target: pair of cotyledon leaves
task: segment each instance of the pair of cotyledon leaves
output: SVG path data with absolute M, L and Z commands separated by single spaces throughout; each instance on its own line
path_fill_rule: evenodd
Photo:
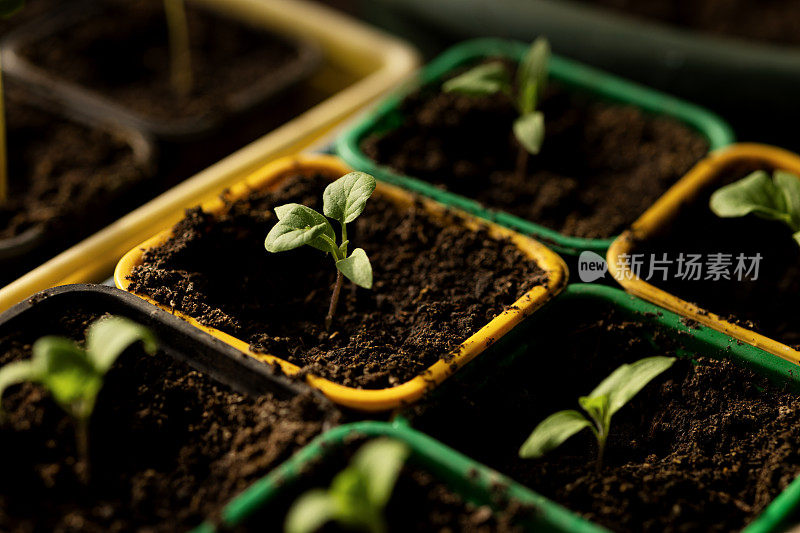
M 350 172 L 327 186 L 323 194 L 323 215 L 313 209 L 296 203 L 288 204 L 274 208 L 279 221 L 270 231 L 265 242 L 266 249 L 271 252 L 287 251 L 306 245 L 331 254 L 334 258 L 337 269 L 348 279 L 358 285 L 368 289 L 372 287 L 373 275 L 371 264 L 364 250 L 358 247 L 348 256 L 349 242 L 346 238 L 346 224 L 353 222 L 364 210 L 368 199 L 376 188 L 376 181 L 374 177 L 362 172 Z M 342 228 L 342 242 L 337 244 L 336 235 L 327 217 L 337 220 Z

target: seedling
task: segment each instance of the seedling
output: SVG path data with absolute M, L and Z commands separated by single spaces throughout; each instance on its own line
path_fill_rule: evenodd
M 273 253 L 291 250 L 306 245 L 331 254 L 338 272 L 328 312 L 325 319 L 326 330 L 330 329 L 335 313 L 344 277 L 361 287 L 371 289 L 373 282 L 373 271 L 365 250 L 356 247 L 348 256 L 348 247 L 347 224 L 354 221 L 364 210 L 368 199 L 376 187 L 375 177 L 362 172 L 351 172 L 338 179 L 326 187 L 323 194 L 323 211 L 325 216 L 308 207 L 294 203 L 280 206 L 274 209 L 279 221 L 270 231 L 265 242 L 266 250 Z M 337 243 L 334 229 L 326 217 L 339 221 L 341 228 L 341 240 Z
M 293 504 L 287 514 L 285 525 L 285 533 L 311 533 L 319 529 L 328 522 L 334 521 L 343 528 L 374 533 L 384 533 L 387 529 L 383 511 L 389 500 L 403 465 L 410 453 L 407 445 L 391 438 L 383 437 L 371 441 L 363 445 L 352 458 L 348 467 L 337 474 L 328 489 L 313 489 L 301 495 Z
M 2 67 L 0 64 L 0 205 L 6 203 L 9 194 L 8 185 L 8 171 L 7 154 L 6 131 L 5 113 L 4 104 L 4 92 L 2 82 Z M 24 0 L 0 0 L 0 18 L 7 18 L 13 15 L 24 7 Z
M 598 441 L 597 470 L 601 470 L 606 443 L 610 428 L 611 417 L 651 381 L 673 365 L 675 358 L 660 356 L 656 356 L 643 359 L 631 364 L 623 364 L 599 384 L 588 396 L 580 397 L 578 402 L 588 416 L 576 410 L 564 410 L 549 416 L 536 427 L 520 448 L 519 453 L 520 458 L 539 458 L 559 446 L 569 438 L 585 428 L 590 428 Z
M 32 347 L 33 354 L 30 359 L 8 363 L 0 369 L 0 400 L 6 387 L 23 382 L 36 382 L 48 389 L 54 400 L 74 421 L 77 451 L 84 466 L 84 480 L 88 480 L 89 450 L 89 421 L 98 395 L 103 385 L 104 377 L 118 357 L 129 347 L 142 340 L 145 351 L 151 354 L 155 352 L 157 345 L 154 335 L 147 329 L 126 318 L 113 316 L 95 321 L 87 328 L 85 348 L 70 339 L 56 336 L 46 336 L 37 340 Z
M 519 115 L 513 123 L 513 133 L 519 145 L 516 169 L 518 175 L 523 178 L 526 172 L 529 154 L 539 154 L 544 138 L 545 131 L 544 114 L 537 107 L 545 90 L 548 78 L 548 65 L 550 54 L 550 45 L 546 38 L 540 37 L 534 41 L 517 69 L 516 83 L 512 83 L 511 74 L 503 63 L 493 62 L 482 64 L 444 83 L 442 89 L 446 92 L 455 92 L 472 96 L 487 96 L 497 93 L 504 93 L 511 97 Z
M 775 170 L 771 178 L 766 171 L 760 170 L 752 173 L 740 180 L 725 186 L 714 192 L 710 199 L 710 208 L 717 216 L 725 218 L 742 217 L 751 213 L 761 218 L 780 221 L 792 229 L 794 239 L 800 246 L 800 177 L 790 172 L 782 170 Z
M 164 10 L 167 23 L 170 53 L 171 81 L 173 89 L 178 96 L 185 97 L 192 93 L 193 79 L 190 39 L 184 0 L 164 0 Z

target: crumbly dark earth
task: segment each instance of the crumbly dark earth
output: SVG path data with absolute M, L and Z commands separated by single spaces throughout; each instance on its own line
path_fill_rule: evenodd
M 297 49 L 273 35 L 210 13 L 189 3 L 186 7 L 191 44 L 192 69 L 194 82 L 191 94 L 187 97 L 176 94 L 170 82 L 170 58 L 164 6 L 162 0 L 105 0 L 111 7 L 99 15 L 28 45 L 22 52 L 30 61 L 64 79 L 98 91 L 117 102 L 150 118 L 171 119 L 194 117 L 221 110 L 225 112 L 232 103 L 231 97 L 261 80 L 271 71 L 275 72 L 298 58 Z
M 661 21 L 683 28 L 695 30 L 713 35 L 734 37 L 785 45 L 800 45 L 800 5 L 793 0 L 625 0 L 582 0 L 621 11 L 628 14 Z
M 465 500 L 449 488 L 443 481 L 420 465 L 415 464 L 412 457 L 402 470 L 384 513 L 389 533 L 421 532 L 520 533 L 524 530 L 521 522 L 536 511 L 514 500 L 509 501 L 499 489 L 494 497 L 495 512 L 489 505 L 476 505 Z M 298 483 L 290 486 L 269 505 L 265 507 L 235 531 L 241 533 L 260 531 L 280 531 L 287 511 L 295 499 L 306 490 L 328 487 L 333 477 L 346 467 L 352 455 L 365 440 L 352 438 L 345 447 L 329 450 L 326 458 L 307 465 L 302 478 Z M 322 528 L 323 532 L 329 533 L 350 531 L 331 523 Z
M 45 252 L 49 256 L 97 230 L 148 198 L 146 187 L 135 187 L 144 184 L 150 175 L 150 169 L 137 159 L 129 143 L 124 139 L 104 131 L 61 119 L 50 113 L 36 109 L 26 102 L 19 87 L 8 83 L 5 96 L 8 131 L 9 176 L 9 200 L 0 206 L 0 240 L 18 236 L 33 226 L 42 225 L 52 241 Z M 44 257 L 34 254 L 14 263 L 0 265 L 0 286 L 33 265 L 32 258 L 42 262 Z
M 673 119 L 645 114 L 634 107 L 603 102 L 557 86 L 549 88 L 541 105 L 546 121 L 545 141 L 539 155 L 530 157 L 526 175 L 520 176 L 515 170 L 519 145 L 513 136 L 512 125 L 516 112 L 509 97 L 502 94 L 486 97 L 475 97 L 440 92 L 438 84 L 411 94 L 401 103 L 399 122 L 364 139 L 360 146 L 368 157 L 405 175 L 422 179 L 477 200 L 488 207 L 505 211 L 568 235 L 590 238 L 606 238 L 618 233 L 637 218 L 645 209 L 707 152 L 708 144 L 700 134 Z
M 577 401 L 622 363 L 656 355 L 673 355 L 684 341 L 672 338 L 603 304 L 580 302 L 549 315 L 532 333 L 528 349 L 512 364 L 494 364 L 490 380 L 478 369 L 440 387 L 441 396 L 415 410 L 414 426 L 595 522 L 619 532 L 736 531 L 754 519 L 800 472 L 800 455 L 795 444 L 800 436 L 800 397 L 728 361 L 715 361 L 697 353 L 693 361 L 682 359 L 655 380 L 614 416 L 604 466 L 598 473 L 595 469 L 596 444 L 590 431 L 580 433 L 540 460 L 518 459 L 518 449 L 538 422 L 560 409 L 579 409 Z
M 54 531 L 63 532 L 186 531 L 219 510 L 224 503 L 279 464 L 321 432 L 324 421 L 335 422 L 310 395 L 285 401 L 268 395 L 257 398 L 246 397 L 232 391 L 160 352 L 152 357 L 133 347 L 122 356 L 108 375 L 91 420 L 91 480 L 86 486 L 79 479 L 72 423 L 41 386 L 26 384 L 9 389 L 2 400 L 7 417 L 0 425 L 0 456 L 4 457 L 3 474 L 0 478 L 0 530 L 19 532 Z M 62 317 L 44 317 L 26 331 L 0 333 L 0 364 L 30 357 L 31 341 L 47 333 L 82 339 L 87 325 L 103 313 L 75 308 Z
M 309 247 L 273 255 L 264 250 L 264 238 L 275 222 L 273 207 L 294 201 L 321 211 L 322 192 L 329 181 L 318 175 L 306 180 L 290 178 L 276 191 L 253 192 L 249 197 L 232 203 L 222 216 L 211 216 L 193 208 L 174 228 L 174 238 L 145 254 L 144 263 L 133 271 L 130 289 L 249 342 L 252 349 L 282 357 L 313 373 L 356 388 L 389 388 L 420 374 L 534 287 L 547 283 L 546 274 L 510 242 L 492 239 L 485 230 L 469 231 L 453 224 L 443 227 L 417 205 L 402 210 L 377 195 L 369 200 L 365 213 L 347 227 L 351 246 L 365 249 L 373 265 L 374 289 L 365 290 L 345 281 L 332 331 L 325 332 L 324 321 L 336 275 L 330 256 Z
M 725 184 L 738 180 L 755 170 L 766 169 L 762 163 L 754 161 L 723 170 L 723 179 L 701 193 L 695 201 L 688 202 L 675 222 L 669 225 L 669 229 L 653 239 L 639 243 L 633 253 L 642 253 L 646 259 L 652 256 L 659 258 L 666 253 L 669 260 L 676 261 L 680 254 L 700 254 L 706 264 L 711 254 L 723 254 L 730 262 L 729 271 L 730 279 L 707 279 L 710 274 L 707 268 L 702 274 L 700 280 L 682 280 L 673 275 L 665 282 L 660 280 L 652 282 L 657 286 L 705 309 L 792 346 L 800 347 L 800 310 L 795 303 L 800 292 L 800 248 L 793 239 L 791 230 L 783 224 L 750 216 L 734 219 L 720 219 L 709 209 L 709 199 L 713 191 Z M 757 275 L 754 270 L 739 280 L 736 270 L 740 253 L 747 259 L 761 255 Z M 649 263 L 645 262 L 643 269 L 647 271 Z M 750 260 L 746 259 L 745 265 L 750 267 Z

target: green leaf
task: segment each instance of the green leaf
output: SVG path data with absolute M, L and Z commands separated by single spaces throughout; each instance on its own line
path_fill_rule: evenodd
M 792 224 L 792 217 L 789 213 L 786 196 L 781 188 L 777 186 L 765 171 L 756 171 L 738 181 L 725 186 L 714 192 L 710 199 L 710 208 L 717 216 L 725 218 L 732 217 L 741 217 L 752 213 L 764 218 L 778 220 L 788 224 Z
M 596 423 L 598 427 L 603 428 L 604 433 L 607 433 L 610 419 L 610 413 L 609 409 L 610 399 L 608 395 L 601 395 L 597 396 L 588 396 L 580 397 L 578 401 L 581 406 L 591 417 Z
M 513 124 L 513 131 L 516 138 L 525 149 L 531 154 L 535 155 L 539 153 L 544 139 L 545 130 L 544 115 L 540 112 L 533 112 L 521 116 L 516 119 Z
M 324 252 L 333 253 L 330 244 L 321 236 L 325 236 L 335 243 L 335 234 L 329 222 L 324 216 L 312 209 L 299 204 L 286 204 L 275 209 L 279 221 L 270 231 L 265 241 L 265 248 L 272 253 L 291 250 L 304 245 L 309 245 Z
M 454 92 L 464 94 L 471 96 L 486 96 L 494 94 L 498 92 L 511 92 L 511 84 L 509 74 L 507 68 L 502 63 L 496 62 L 492 62 L 479 65 L 449 80 L 442 85 L 443 92 Z
M 791 226 L 794 231 L 800 230 L 800 177 L 790 172 L 781 170 L 776 170 L 773 174 L 774 183 L 782 193 L 785 201 L 786 212 L 790 217 L 792 222 Z
M 376 187 L 376 181 L 374 177 L 362 172 L 352 172 L 343 176 L 327 186 L 323 194 L 323 211 L 325 215 L 342 223 L 349 223 L 356 219 L 365 209 L 366 203 Z
M 613 415 L 648 384 L 652 380 L 672 366 L 675 361 L 674 357 L 655 356 L 643 359 L 631 364 L 624 364 L 617 369 L 590 393 L 589 397 L 608 396 L 608 416 Z
M 7 18 L 14 14 L 23 8 L 25 4 L 25 0 L 0 0 L 0 17 Z
M 36 341 L 33 346 L 33 361 L 43 369 L 39 380 L 50 392 L 56 402 L 66 411 L 76 418 L 80 418 L 88 416 L 93 407 L 95 399 L 102 385 L 102 377 L 95 369 L 84 350 L 71 340 L 61 337 L 45 336 Z
M 157 348 L 157 341 L 154 334 L 148 329 L 124 317 L 113 316 L 95 321 L 88 329 L 86 336 L 86 349 L 89 359 L 100 374 L 105 374 L 124 351 L 135 343 L 141 341 L 146 352 L 153 355 Z
M 566 410 L 555 413 L 539 423 L 523 444 L 519 450 L 519 457 L 524 458 L 539 458 L 560 445 L 569 438 L 583 429 L 592 425 L 586 417 L 576 410 Z
M 359 286 L 367 289 L 371 289 L 373 284 L 373 273 L 371 264 L 364 250 L 360 248 L 356 248 L 349 257 L 336 262 L 336 268 L 348 279 Z
M 352 459 L 352 465 L 361 472 L 367 483 L 367 496 L 372 505 L 382 509 L 388 502 L 403 465 L 410 454 L 410 449 L 405 443 L 391 438 L 377 438 L 363 445 Z
M 518 107 L 522 115 L 531 113 L 535 110 L 539 100 L 546 87 L 548 76 L 548 66 L 551 53 L 549 42 L 545 37 L 538 37 L 528 50 L 520 64 L 517 72 L 518 102 Z
M 336 503 L 330 494 L 325 489 L 314 489 L 303 494 L 292 504 L 286 516 L 284 527 L 286 533 L 313 533 L 317 531 L 326 523 L 336 518 L 337 509 Z

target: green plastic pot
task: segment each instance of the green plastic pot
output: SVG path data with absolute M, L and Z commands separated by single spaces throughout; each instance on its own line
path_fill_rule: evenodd
M 403 121 L 399 106 L 402 100 L 418 86 L 435 82 L 459 66 L 487 57 L 504 57 L 519 62 L 528 47 L 527 43 L 494 39 L 477 39 L 462 43 L 450 49 L 421 70 L 416 80 L 385 100 L 361 121 L 337 139 L 336 151 L 350 166 L 374 175 L 379 179 L 414 191 L 448 205 L 460 208 L 473 214 L 535 237 L 560 253 L 573 256 L 587 249 L 603 256 L 615 237 L 604 239 L 589 239 L 563 235 L 556 231 L 505 212 L 486 208 L 476 201 L 441 189 L 427 182 L 395 173 L 388 167 L 379 165 L 364 154 L 360 147 L 361 141 L 371 134 L 391 130 Z M 711 150 L 723 147 L 735 141 L 733 131 L 723 120 L 705 109 L 563 57 L 552 56 L 549 67 L 550 77 L 563 85 L 595 96 L 599 99 L 630 104 L 651 113 L 669 116 L 684 123 L 706 138 Z
M 710 357 L 730 359 L 767 377 L 779 386 L 786 385 L 792 390 L 800 393 L 800 378 L 796 365 L 762 350 L 740 342 L 724 334 L 705 326 L 693 324 L 689 327 L 680 316 L 629 294 L 617 288 L 599 284 L 579 284 L 571 284 L 547 307 L 528 320 L 531 324 L 527 328 L 530 346 L 519 346 L 502 360 L 493 362 L 493 372 L 489 372 L 485 366 L 476 366 L 459 376 L 457 380 L 471 380 L 469 390 L 474 392 L 473 401 L 479 401 L 480 387 L 496 373 L 498 368 L 512 366 L 516 357 L 525 357 L 527 349 L 536 350 L 535 339 L 552 333 L 547 327 L 547 317 L 554 313 L 569 314 L 568 309 L 579 309 L 586 306 L 599 303 L 614 307 L 626 317 L 649 326 L 662 335 L 679 339 L 682 348 L 677 351 L 679 355 L 689 355 L 699 352 Z M 798 477 L 752 522 L 744 529 L 742 533 L 776 533 L 785 529 L 792 517 L 800 508 L 800 477 Z M 437 396 L 445 396 L 454 384 L 447 384 L 433 393 Z M 400 420 L 414 422 L 415 416 L 403 414 Z
M 567 511 L 562 507 L 513 482 L 507 478 L 425 435 L 408 427 L 401 421 L 391 423 L 368 421 L 339 426 L 323 434 L 265 477 L 255 483 L 227 505 L 221 513 L 220 529 L 237 527 L 243 524 L 256 513 L 275 500 L 282 491 L 291 489 L 294 484 L 301 480 L 305 466 L 331 455 L 332 451 L 343 446 L 353 437 L 369 437 L 388 436 L 405 442 L 412 450 L 410 461 L 434 474 L 452 490 L 466 500 L 480 505 L 490 503 L 492 495 L 497 495 L 498 486 L 506 487 L 504 495 L 522 503 L 535 506 L 537 511 L 525 526 L 526 530 L 541 532 L 601 533 L 608 531 Z M 195 529 L 194 533 L 211 533 L 217 531 L 217 527 L 209 521 Z

